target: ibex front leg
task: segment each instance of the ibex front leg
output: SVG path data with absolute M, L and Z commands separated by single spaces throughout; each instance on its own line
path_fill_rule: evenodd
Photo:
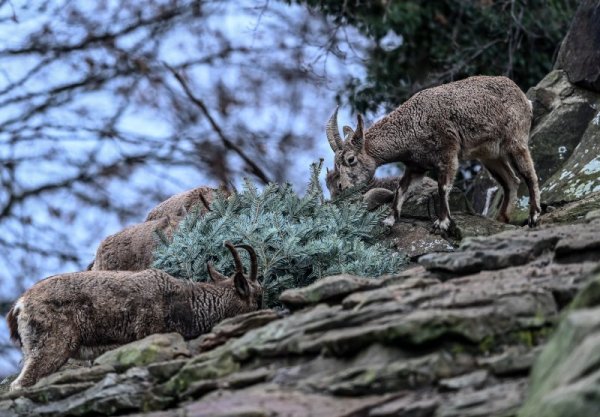
M 458 157 L 453 157 L 446 161 L 438 167 L 438 190 L 440 202 L 439 218 L 434 223 L 434 229 L 444 232 L 448 230 L 452 220 L 450 215 L 449 200 L 449 195 L 452 189 L 454 180 L 458 167 Z
M 401 211 L 403 203 L 406 198 L 407 193 L 410 188 L 418 185 L 421 181 L 424 175 L 424 171 L 407 166 L 403 175 L 398 184 L 394 197 L 393 204 L 392 203 L 393 214 L 383 221 L 387 225 L 392 225 L 400 220 Z

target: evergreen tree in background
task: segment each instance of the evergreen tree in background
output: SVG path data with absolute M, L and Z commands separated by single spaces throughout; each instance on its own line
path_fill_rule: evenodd
M 331 17 L 341 26 L 349 24 L 373 40 L 374 44 L 365 60 L 367 75 L 366 83 L 359 80 L 352 80 L 342 95 L 348 95 L 351 103 L 360 112 L 376 109 L 378 105 L 384 105 L 390 110 L 421 89 L 474 75 L 507 75 L 525 90 L 539 82 L 551 69 L 560 43 L 567 31 L 578 2 L 574 0 L 431 0 L 395 0 L 373 1 L 351 0 L 286 0 L 308 5 Z
M 177 277 L 203 281 L 207 280 L 206 262 L 211 261 L 218 270 L 228 275 L 234 271 L 234 265 L 230 255 L 222 245 L 225 240 L 252 245 L 257 253 L 267 307 L 277 306 L 279 294 L 285 289 L 305 286 L 322 277 L 345 272 L 365 276 L 377 276 L 398 271 L 407 258 L 377 241 L 386 229 L 380 224 L 386 214 L 386 209 L 368 212 L 362 202 L 346 198 L 326 203 L 318 179 L 322 164 L 312 164 L 312 177 L 305 195 L 301 197 L 294 192 L 289 184 L 270 184 L 260 191 L 247 179 L 241 192 L 232 193 L 231 197 L 218 193 L 211 205 L 211 211 L 202 217 L 193 212 L 183 221 L 171 240 L 161 237 L 161 243 L 155 253 L 155 266 Z M 248 266 L 250 261 L 244 251 L 239 251 Z

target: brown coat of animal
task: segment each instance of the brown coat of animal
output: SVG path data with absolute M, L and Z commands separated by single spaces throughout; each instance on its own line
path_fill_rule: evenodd
M 341 139 L 337 126 L 337 109 L 327 125 L 327 136 L 330 144 L 335 153 L 335 169 L 339 172 L 341 189 L 370 182 L 377 167 L 388 163 L 401 162 L 407 167 L 397 189 L 394 204 L 394 219 L 398 220 L 406 193 L 411 184 L 421 180 L 428 170 L 436 170 L 438 178 L 438 190 L 441 200 L 439 217 L 434 226 L 444 231 L 449 227 L 451 220 L 448 204 L 448 197 L 461 159 L 478 159 L 501 185 L 505 194 L 499 216 L 500 220 L 507 222 L 516 199 L 519 182 L 514 170 L 523 177 L 529 189 L 530 201 L 529 226 L 535 226 L 540 213 L 538 181 L 528 147 L 528 139 L 532 116 L 531 104 L 517 85 L 505 77 L 476 76 L 421 91 L 365 131 L 362 118 L 359 114 L 357 128 L 345 142 Z
M 234 245 L 225 242 L 236 263 L 236 272 L 229 278 L 218 273 L 208 264 L 208 272 L 214 283 L 198 283 L 175 278 L 162 271 L 152 269 L 136 272 L 112 271 L 87 271 L 57 275 L 41 280 L 23 294 L 8 313 L 7 320 L 12 340 L 23 349 L 24 361 L 23 369 L 18 377 L 11 385 L 11 390 L 32 385 L 40 378 L 57 370 L 71 357 L 87 359 L 117 346 L 140 339 L 153 333 L 178 332 L 188 340 L 206 332 L 223 319 L 259 309 L 262 303 L 262 289 L 257 280 L 257 261 L 255 251 L 247 245 L 238 245 L 250 252 L 251 272 L 249 277 L 244 276 L 242 263 Z
M 186 214 L 198 206 L 202 215 L 210 209 L 209 205 L 212 200 L 214 189 L 207 187 L 199 187 L 175 195 L 157 205 L 148 214 L 145 222 L 133 225 L 105 238 L 100 244 L 96 252 L 95 258 L 87 270 L 140 271 L 151 267 L 153 262 L 153 254 L 158 242 L 157 232 L 161 232 L 167 237 L 171 237 L 173 232 Z
M 202 214 L 209 210 L 209 206 L 213 197 L 214 189 L 209 187 L 198 187 L 175 195 L 160 203 L 149 212 L 146 218 L 146 222 L 167 217 L 174 218 L 179 217 L 188 213 L 195 207 L 200 207 Z
M 159 219 L 133 225 L 126 228 L 121 231 L 107 237 L 101 242 L 96 252 L 95 259 L 88 269 L 95 271 L 109 270 L 116 271 L 139 271 L 150 268 L 153 262 L 153 253 L 157 246 L 158 242 L 157 232 L 162 232 L 165 236 L 170 237 L 181 219 L 181 217 L 169 218 L 171 217 L 164 217 Z
M 401 177 L 391 177 L 377 178 L 373 178 L 369 183 L 366 190 L 363 195 L 363 200 L 366 204 L 368 210 L 373 210 L 384 204 L 392 203 L 394 199 L 394 193 L 397 188 Z M 329 171 L 328 169 L 326 176 L 326 185 L 332 198 L 334 198 L 340 194 L 341 190 L 339 179 L 339 173 L 335 170 Z M 346 125 L 344 128 L 348 128 Z

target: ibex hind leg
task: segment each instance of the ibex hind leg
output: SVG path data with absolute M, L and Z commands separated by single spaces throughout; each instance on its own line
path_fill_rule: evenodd
M 458 159 L 454 157 L 438 167 L 438 190 L 440 201 L 440 210 L 438 219 L 434 223 L 434 229 L 442 232 L 446 232 L 450 226 L 452 221 L 450 214 L 449 201 L 449 196 L 453 186 L 454 181 L 458 168 Z
M 27 338 L 23 338 L 23 343 L 24 365 L 18 377 L 11 384 L 10 389 L 13 390 L 34 385 L 39 379 L 56 371 L 66 362 L 73 352 L 74 339 L 71 332 L 67 329 L 60 330 L 41 337 L 46 340 L 33 343 Z M 30 348 L 35 345 L 36 349 Z M 36 338 L 36 335 L 31 336 Z
M 532 159 L 527 146 L 521 146 L 511 151 L 511 161 L 517 171 L 524 179 L 529 191 L 530 200 L 529 203 L 530 210 L 528 223 L 531 228 L 537 225 L 541 213 L 540 200 L 540 194 L 537 176 Z
M 517 177 L 507 161 L 500 159 L 494 160 L 484 160 L 482 163 L 502 188 L 503 192 L 503 197 L 501 207 L 498 216 L 498 220 L 503 222 L 508 223 L 517 197 L 517 193 L 520 182 L 519 178 Z

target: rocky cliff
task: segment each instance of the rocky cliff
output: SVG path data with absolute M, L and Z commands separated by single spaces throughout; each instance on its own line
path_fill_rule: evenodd
M 0 401 L 0 416 L 141 415 L 164 416 L 515 416 L 527 397 L 530 369 L 539 356 L 533 380 L 532 406 L 553 409 L 559 391 L 565 404 L 581 403 L 580 417 L 596 415 L 583 412 L 593 406 L 594 396 L 588 395 L 590 390 L 598 394 L 598 325 L 600 238 L 600 211 L 594 211 L 570 224 L 549 224 L 533 230 L 517 228 L 486 237 L 464 238 L 458 250 L 426 254 L 412 267 L 396 275 L 373 278 L 334 275 L 305 288 L 285 292 L 281 298 L 289 309 L 288 313 L 266 310 L 227 320 L 196 340 L 185 342 L 178 334 L 154 335 L 105 354 L 95 360 L 93 366 L 61 370 L 25 392 L 5 393 Z M 531 411 L 529 403 L 522 416 L 549 415 L 545 412 Z M 582 287 L 586 287 L 572 307 L 567 307 Z M 553 331 L 563 315 L 558 332 Z
M 6 380 L 0 389 L 0 416 L 143 416 L 160 417 L 271 416 L 540 417 L 598 417 L 600 391 L 600 105 L 598 52 L 600 43 L 600 7 L 596 1 L 584 0 L 560 52 L 557 68 L 527 94 L 535 106 L 531 148 L 540 175 L 545 213 L 539 228 L 532 230 L 515 225 L 503 225 L 473 212 L 492 214 L 500 197 L 483 174 L 467 198 L 455 190 L 452 203 L 456 225 L 446 237 L 431 233 L 431 219 L 437 205 L 435 184 L 427 182 L 405 202 L 404 221 L 395 225 L 387 239 L 412 259 L 410 267 L 394 275 L 380 277 L 330 276 L 308 287 L 288 291 L 281 295 L 286 311 L 265 310 L 226 320 L 198 339 L 185 341 L 177 334 L 155 335 L 106 353 L 90 364 L 71 364 L 25 391 L 6 393 Z M 526 197 L 519 202 L 525 209 Z

